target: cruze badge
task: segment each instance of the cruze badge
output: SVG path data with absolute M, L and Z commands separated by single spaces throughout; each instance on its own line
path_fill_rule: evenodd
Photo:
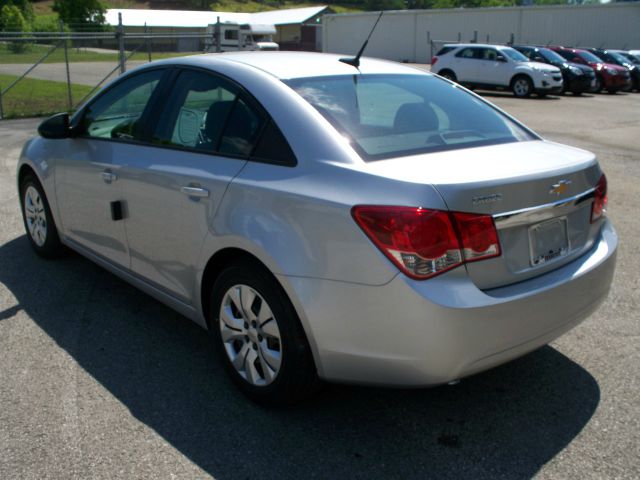
M 496 202 L 502 200 L 503 195 L 499 193 L 494 193 L 496 194 L 492 194 L 484 196 L 477 196 L 472 198 L 472 201 L 474 205 L 482 205 Z
M 558 196 L 562 195 L 563 194 L 568 190 L 569 186 L 572 182 L 569 180 L 561 180 L 557 183 L 552 185 L 550 191 L 549 189 L 549 194 L 554 194 Z

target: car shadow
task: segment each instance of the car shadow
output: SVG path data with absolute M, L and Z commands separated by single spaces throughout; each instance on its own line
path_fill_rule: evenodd
M 210 353 L 206 331 L 77 254 L 57 261 L 45 261 L 33 255 L 25 235 L 0 246 L 0 280 L 14 295 L 18 304 L 0 313 L 0 319 L 8 318 L 21 309 L 85 370 L 136 417 L 202 469 L 218 479 L 260 478 L 457 478 L 529 478 L 567 446 L 586 425 L 600 402 L 600 390 L 595 380 L 585 369 L 549 346 L 500 368 L 463 380 L 459 385 L 417 390 L 398 390 L 330 385 L 307 402 L 289 409 L 270 409 L 254 405 L 236 391 Z

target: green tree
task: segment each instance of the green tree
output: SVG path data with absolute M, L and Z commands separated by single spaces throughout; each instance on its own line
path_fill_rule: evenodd
M 390 10 L 401 10 L 406 8 L 405 4 L 403 0 L 364 0 L 364 8 L 369 11 Z
M 53 9 L 64 23 L 68 25 L 74 30 L 80 30 L 99 29 L 104 25 L 105 19 L 106 6 L 99 0 L 54 0 Z
M 0 0 L 0 10 L 5 6 L 13 6 L 17 7 L 20 11 L 24 19 L 27 23 L 31 23 L 35 17 L 32 5 L 29 0 Z
M 29 26 L 20 9 L 13 5 L 4 5 L 0 10 L 0 30 L 7 32 L 24 32 L 29 31 Z M 23 41 L 18 41 L 9 42 L 9 49 L 14 53 L 22 53 L 29 48 L 29 44 Z

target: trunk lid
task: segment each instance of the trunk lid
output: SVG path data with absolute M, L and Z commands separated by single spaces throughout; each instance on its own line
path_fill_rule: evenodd
M 375 173 L 406 182 L 430 184 L 437 189 L 450 210 L 492 215 L 498 230 L 502 254 L 498 257 L 466 264 L 467 271 L 474 282 L 480 289 L 489 289 L 524 280 L 552 270 L 573 260 L 591 247 L 597 235 L 599 223 L 591 224 L 590 219 L 594 188 L 602 173 L 594 155 L 585 151 L 545 141 L 532 141 L 428 154 L 369 163 L 368 167 Z

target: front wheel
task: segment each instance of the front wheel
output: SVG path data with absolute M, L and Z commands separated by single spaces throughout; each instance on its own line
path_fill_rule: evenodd
M 38 180 L 32 173 L 25 177 L 20 185 L 21 204 L 24 226 L 30 243 L 34 251 L 40 256 L 47 258 L 57 258 L 65 253 L 65 249 L 60 240 L 46 196 L 42 187 Z
M 596 75 L 594 91 L 595 93 L 599 93 L 603 90 L 604 84 L 603 79 L 600 75 Z
M 228 374 L 241 391 L 257 402 L 275 405 L 287 405 L 300 400 L 316 390 L 319 383 L 310 348 L 294 308 L 273 276 L 261 266 L 248 262 L 224 269 L 212 288 L 209 329 L 215 346 Z
M 515 96 L 519 98 L 524 98 L 530 96 L 533 90 L 533 86 L 532 82 L 528 77 L 524 76 L 517 76 L 512 82 L 512 90 Z

